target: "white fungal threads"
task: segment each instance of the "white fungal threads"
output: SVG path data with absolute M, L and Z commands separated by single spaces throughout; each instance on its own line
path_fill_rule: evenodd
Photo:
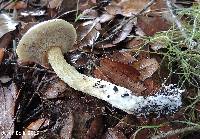
M 125 88 L 106 82 L 102 80 L 98 82 L 97 82 L 94 87 L 101 88 L 102 88 L 103 91 L 105 95 L 104 100 L 105 100 L 114 106 L 119 108 L 119 106 L 125 111 L 128 113 L 132 113 L 140 115 L 147 115 L 151 113 L 162 114 L 168 114 L 176 112 L 181 105 L 182 105 L 181 97 L 181 93 L 185 91 L 178 89 L 175 85 L 171 84 L 169 86 L 165 86 L 158 92 L 153 96 L 149 96 L 145 97 L 141 96 L 137 96 L 131 91 Z

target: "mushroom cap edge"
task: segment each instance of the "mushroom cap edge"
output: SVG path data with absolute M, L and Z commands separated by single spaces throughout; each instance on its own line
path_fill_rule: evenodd
M 77 37 L 76 31 L 72 24 L 64 20 L 60 19 L 54 19 L 46 21 L 45 21 L 38 24 L 30 28 L 24 35 L 19 42 L 18 46 L 17 47 L 16 52 L 18 56 L 19 61 L 24 62 L 35 62 L 48 67 L 48 59 L 47 54 L 48 50 L 52 47 L 60 47 L 62 52 L 62 53 L 66 53 L 68 50 L 72 48 L 75 41 Z

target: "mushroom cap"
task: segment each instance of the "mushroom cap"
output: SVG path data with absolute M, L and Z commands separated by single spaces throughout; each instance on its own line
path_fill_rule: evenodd
M 66 53 L 70 48 L 72 48 L 75 41 L 77 37 L 76 31 L 72 24 L 71 24 L 64 20 L 60 19 L 54 19 L 46 21 L 45 21 L 38 24 L 29 29 L 20 40 L 16 50 L 17 56 L 18 54 L 19 61 L 24 62 L 35 62 L 48 67 L 48 53 L 47 55 L 48 50 L 52 48 L 53 47 L 60 47 L 62 52 L 62 53 Z

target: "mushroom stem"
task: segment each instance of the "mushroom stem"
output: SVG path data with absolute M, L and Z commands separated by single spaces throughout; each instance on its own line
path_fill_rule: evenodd
M 158 92 L 156 95 L 152 96 L 145 97 L 141 96 L 137 96 L 131 91 L 125 88 L 97 78 L 89 77 L 78 72 L 77 72 L 75 68 L 68 64 L 65 60 L 61 50 L 59 47 L 52 47 L 48 52 L 48 60 L 54 70 L 61 79 L 71 87 L 77 90 L 106 101 L 114 106 L 128 113 L 139 113 L 148 114 L 152 112 L 158 113 L 162 112 L 166 113 L 170 113 L 176 111 L 181 105 L 182 104 L 181 99 L 182 90 L 180 90 L 172 85 L 170 86 L 166 86 L 166 88 L 162 91 Z

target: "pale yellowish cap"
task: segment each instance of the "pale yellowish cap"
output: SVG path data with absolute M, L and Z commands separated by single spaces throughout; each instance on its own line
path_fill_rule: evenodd
M 19 61 L 24 62 L 35 62 L 44 66 L 48 66 L 48 62 L 47 53 L 50 48 L 55 47 L 60 47 L 62 52 L 62 53 L 66 53 L 68 50 L 72 48 L 75 41 L 77 37 L 75 27 L 74 29 L 73 25 L 64 20 L 60 19 L 52 19 L 54 20 L 50 20 L 42 22 L 34 26 L 27 31 L 21 39 L 16 50 L 19 60 Z

